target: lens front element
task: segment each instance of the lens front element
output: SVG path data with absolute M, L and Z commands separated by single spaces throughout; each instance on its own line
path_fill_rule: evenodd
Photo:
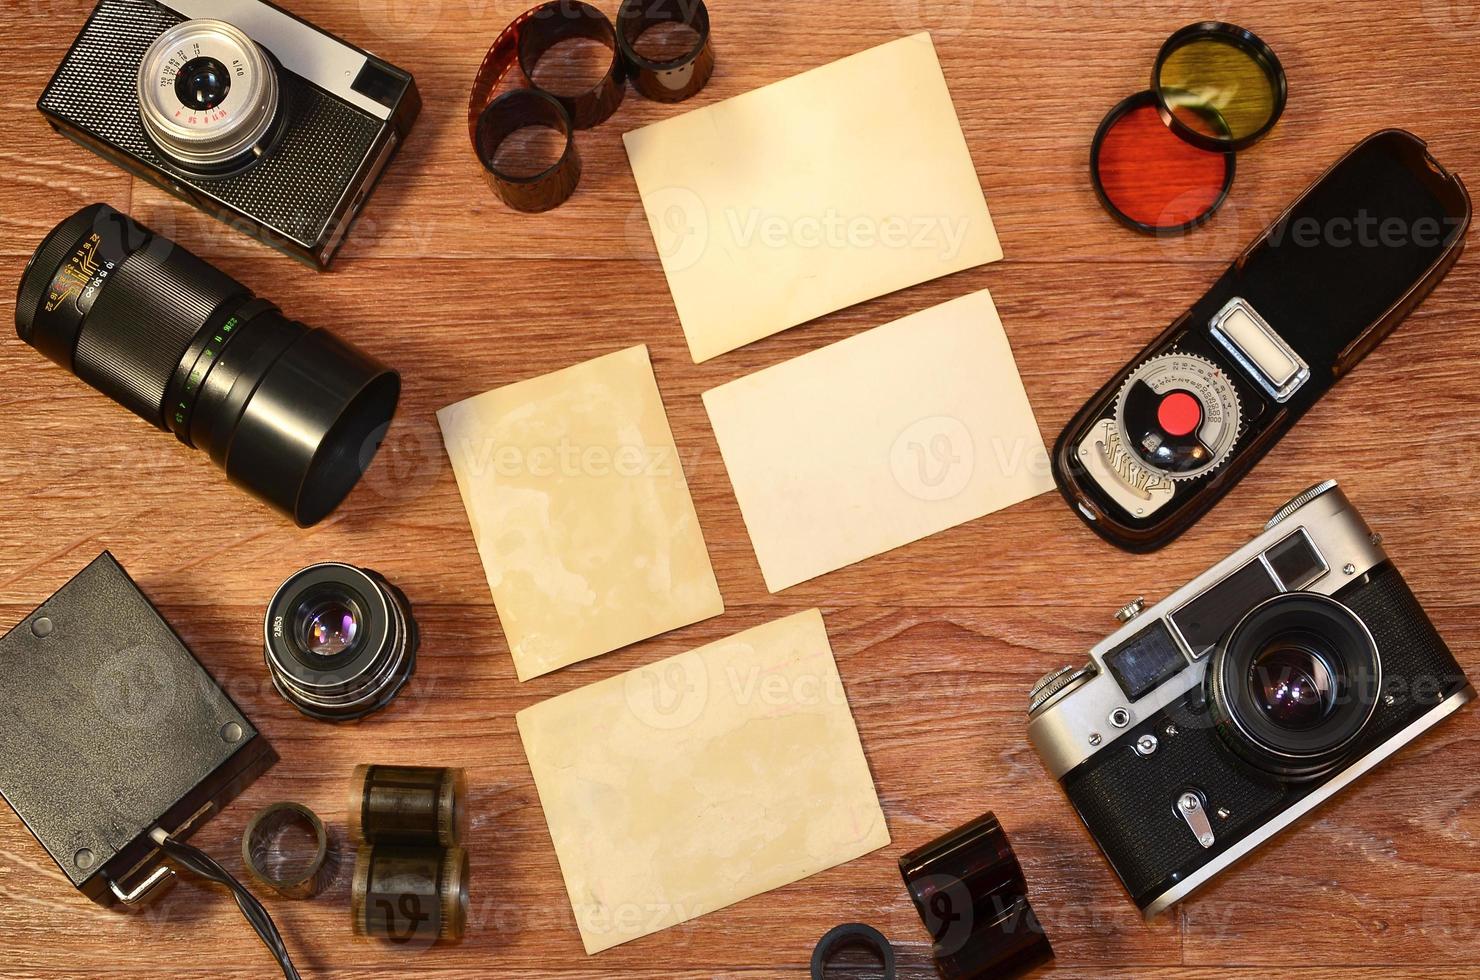
M 1249 671 L 1250 691 L 1256 705 L 1273 724 L 1294 731 L 1310 730 L 1329 717 L 1336 707 L 1339 694 L 1337 679 L 1326 654 L 1317 648 L 1323 642 L 1317 637 L 1282 637 L 1255 656 Z
M 300 635 L 300 641 L 307 652 L 317 657 L 332 658 L 351 650 L 360 631 L 359 614 L 352 601 L 337 598 L 322 600 L 309 607 L 303 617 L 304 625 Z
M 202 112 L 214 109 L 224 103 L 230 91 L 230 79 L 227 68 L 214 58 L 204 57 L 191 60 L 181 70 L 176 81 L 176 97 L 187 107 Z
M 414 672 L 420 634 L 409 603 L 402 593 L 377 573 L 338 563 L 323 563 L 300 570 L 281 586 L 269 604 L 265 622 L 265 658 L 277 691 L 305 715 L 322 721 L 341 722 L 362 718 L 386 706 L 396 697 Z
M 1382 664 L 1373 636 L 1356 614 L 1335 599 L 1312 593 L 1289 593 L 1273 597 L 1254 607 L 1233 629 L 1215 651 L 1207 673 L 1208 699 L 1217 728 L 1227 747 L 1249 764 L 1282 781 L 1302 782 L 1324 777 L 1348 759 L 1375 712 L 1382 686 Z
M 233 169 L 250 161 L 265 146 L 279 116 L 281 96 L 276 65 L 251 38 L 235 26 L 217 20 L 192 20 L 176 25 L 159 36 L 140 62 L 137 84 L 141 121 L 155 145 L 172 161 L 185 169 L 208 172 Z

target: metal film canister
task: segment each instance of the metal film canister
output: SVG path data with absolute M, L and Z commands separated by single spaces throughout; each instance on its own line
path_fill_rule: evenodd
M 901 858 L 899 864 L 907 889 L 934 942 L 933 951 L 937 967 L 944 980 L 996 980 L 1016 976 L 1054 957 L 1052 948 L 1029 902 L 1023 871 L 997 818 L 990 813 Z
M 389 940 L 396 943 L 431 945 L 437 941 L 459 941 L 465 934 L 469 902 L 469 861 L 463 849 L 411 848 L 387 845 L 365 845 L 358 852 L 351 898 L 353 923 L 356 934 Z
M 420 847 L 449 848 L 460 846 L 467 833 L 466 779 L 463 769 L 372 765 L 361 765 L 356 768 L 351 780 L 347 809 L 350 838 L 358 842 Z

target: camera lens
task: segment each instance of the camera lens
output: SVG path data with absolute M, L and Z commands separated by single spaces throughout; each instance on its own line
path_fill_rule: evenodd
M 1287 636 L 1257 654 L 1250 666 L 1249 684 L 1256 706 L 1275 724 L 1290 730 L 1309 730 L 1324 721 L 1336 707 L 1338 694 L 1337 679 L 1325 654 L 1319 649 L 1320 639 L 1312 636 L 1309 641 Z
M 1381 660 L 1371 633 L 1353 611 L 1334 599 L 1311 593 L 1291 593 L 1273 597 L 1253 608 L 1229 633 L 1214 653 L 1207 672 L 1208 697 L 1218 729 L 1228 747 L 1247 763 L 1283 781 L 1304 782 L 1326 775 L 1347 758 L 1374 714 L 1382 684 Z
M 106 205 L 96 203 L 62 222 L 40 245 L 23 276 L 17 298 L 16 321 L 20 338 L 91 386 L 192 447 L 204 450 L 234 483 L 308 527 L 323 519 L 347 496 L 370 463 L 395 412 L 401 385 L 396 373 L 333 335 L 287 319 L 277 308 L 213 266 Z
M 229 75 L 224 65 L 214 58 L 205 57 L 194 59 L 186 63 L 177 77 L 175 88 L 177 98 L 185 105 L 196 110 L 207 110 L 214 109 L 225 101 L 231 87 Z
M 405 595 L 375 572 L 335 562 L 306 567 L 288 579 L 270 601 L 265 622 L 266 660 L 277 691 L 304 714 L 320 720 L 339 722 L 361 718 L 388 705 L 413 674 L 420 635 Z
M 205 175 L 235 172 L 252 163 L 267 148 L 284 114 L 277 66 L 270 56 L 239 28 L 219 20 L 200 19 L 183 22 L 163 32 L 144 53 L 138 67 L 137 92 L 141 122 L 154 145 L 176 166 Z

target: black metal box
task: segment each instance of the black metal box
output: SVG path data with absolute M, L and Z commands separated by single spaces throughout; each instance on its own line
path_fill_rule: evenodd
M 156 827 L 183 838 L 231 800 L 277 760 L 271 747 L 178 638 L 110 553 L 105 552 L 0 640 L 0 792 L 76 888 L 105 906 L 134 890 L 162 864 L 149 832 Z

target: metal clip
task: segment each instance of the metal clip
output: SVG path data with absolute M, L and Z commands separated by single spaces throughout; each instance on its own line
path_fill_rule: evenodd
M 141 906 L 149 902 L 175 882 L 175 872 L 169 866 L 160 866 L 143 881 L 130 891 L 124 892 L 118 883 L 109 879 L 109 888 L 117 900 L 124 905 L 132 908 Z
M 1211 848 L 1215 842 L 1215 836 L 1201 797 L 1196 792 L 1186 792 L 1178 799 L 1178 811 L 1186 822 L 1203 848 Z

